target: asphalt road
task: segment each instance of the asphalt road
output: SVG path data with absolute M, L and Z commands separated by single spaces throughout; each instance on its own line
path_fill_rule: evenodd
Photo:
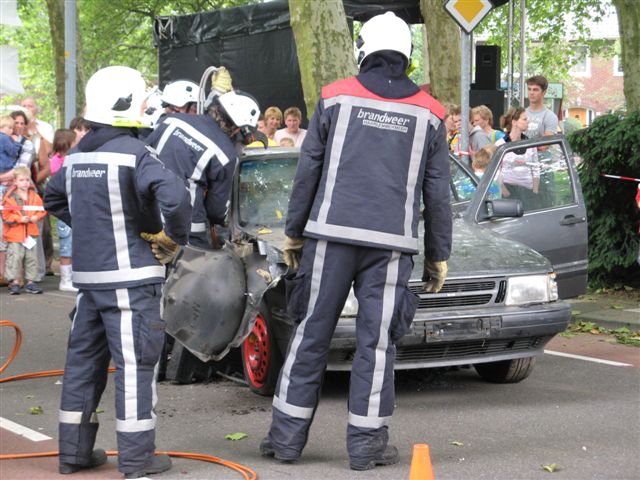
M 390 429 L 391 442 L 401 450 L 401 463 L 367 472 L 350 472 L 345 447 L 348 374 L 329 374 L 306 449 L 297 465 L 281 464 L 261 457 L 257 448 L 270 423 L 270 399 L 256 396 L 242 385 L 222 379 L 206 384 L 181 385 L 159 384 L 157 450 L 207 453 L 249 466 L 263 479 L 408 479 L 413 444 L 428 443 L 436 479 L 457 479 L 637 479 L 640 471 L 640 369 L 544 354 L 529 379 L 514 385 L 494 385 L 483 382 L 471 368 L 434 375 L 426 371 L 400 372 L 396 380 L 396 410 Z M 45 281 L 45 295 L 8 296 L 4 287 L 0 296 L 0 317 L 18 323 L 24 335 L 21 351 L 3 376 L 63 367 L 69 323 L 67 315 L 73 305 L 74 295 L 56 291 L 54 279 Z M 53 377 L 0 384 L 0 416 L 52 438 L 41 442 L 32 442 L 0 428 L 0 453 L 56 450 L 60 378 Z M 159 479 L 179 478 L 240 479 L 241 475 L 218 465 L 177 458 L 171 471 L 152 477 Z M 55 458 L 0 461 L 0 478 L 18 478 L 57 478 Z M 102 400 L 101 426 L 97 445 L 109 450 L 116 448 L 112 381 Z M 112 458 L 105 467 L 73 478 L 120 478 Z M 4 363 L 13 345 L 13 334 L 8 327 L 0 329 L 0 355 Z M 238 441 L 225 440 L 225 434 L 244 432 L 248 437 Z M 555 463 L 559 469 L 553 474 L 544 471 L 541 466 Z M 43 414 L 29 415 L 30 407 L 42 406 Z M 640 355 L 640 348 L 629 354 Z

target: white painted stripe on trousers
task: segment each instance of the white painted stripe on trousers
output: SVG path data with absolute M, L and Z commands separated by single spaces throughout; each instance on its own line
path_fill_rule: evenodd
M 75 312 L 73 317 L 71 326 L 70 331 L 73 331 L 75 323 L 80 307 L 80 303 L 83 297 L 83 293 L 79 292 L 76 297 L 75 304 Z
M 634 366 L 631 364 L 624 363 L 613 361 L 584 356 L 573 354 L 548 350 L 544 350 L 544 353 L 547 354 L 569 358 L 587 361 L 608 365 L 614 366 L 625 367 Z
M 360 416 L 349 412 L 348 423 L 353 426 L 363 428 L 369 428 L 374 429 L 389 425 L 391 416 L 384 417 L 370 416 Z
M 296 358 L 297 352 L 304 335 L 304 331 L 309 317 L 313 313 L 319 292 L 323 269 L 327 245 L 326 241 L 320 240 L 317 241 L 312 273 L 309 302 L 306 314 L 304 319 L 297 327 L 294 334 L 294 338 L 291 344 L 290 350 L 282 369 L 280 383 L 280 390 L 273 398 L 279 397 L 282 401 L 286 402 L 290 379 L 291 370 Z
M 116 432 L 138 432 L 149 431 L 154 429 L 156 424 L 156 418 L 152 418 L 150 419 L 145 419 L 141 420 L 135 419 L 122 420 L 118 419 L 116 421 Z
M 120 311 L 120 343 L 124 363 L 123 367 L 124 397 L 124 419 L 120 419 L 128 426 L 126 422 L 137 421 L 137 398 L 138 394 L 137 381 L 137 364 L 135 352 L 133 333 L 133 313 L 130 307 L 129 293 L 127 289 L 116 289 L 117 306 Z
M 81 424 L 83 412 L 81 411 L 69 411 L 59 410 L 59 423 L 76 424 Z M 90 417 L 89 423 L 99 423 L 97 413 L 93 412 Z
M 282 412 L 292 417 L 304 419 L 311 419 L 313 415 L 313 408 L 296 406 L 281 400 L 278 396 L 274 396 L 272 406 Z
M 389 330 L 395 305 L 396 289 L 398 278 L 400 252 L 393 251 L 387 265 L 386 279 L 383 294 L 383 299 L 380 324 L 378 333 L 379 337 L 374 353 L 375 359 L 371 389 L 369 396 L 368 403 L 367 418 L 378 417 L 380 413 L 381 393 L 384 382 L 384 378 L 386 367 L 387 350 L 389 337 Z
M 50 437 L 35 431 L 29 428 L 2 417 L 0 417 L 0 428 L 11 432 L 24 437 L 34 442 L 49 440 L 53 439 Z

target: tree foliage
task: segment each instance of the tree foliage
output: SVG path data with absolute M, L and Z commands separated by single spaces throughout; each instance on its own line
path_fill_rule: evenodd
M 525 75 L 542 74 L 555 81 L 565 81 L 569 79 L 569 69 L 580 59 L 576 55 L 576 45 L 587 47 L 590 55 L 598 54 L 613 55 L 614 51 L 611 42 L 591 39 L 589 27 L 592 22 L 597 22 L 603 18 L 611 5 L 609 1 L 593 0 L 526 0 L 526 58 Z M 507 65 L 508 39 L 508 4 L 491 11 L 473 33 L 488 36 L 487 43 L 501 46 L 503 65 Z M 514 44 L 518 44 L 520 33 L 520 18 L 516 8 L 512 33 Z
M 635 182 L 618 180 L 602 177 L 601 172 L 620 176 L 637 177 L 640 170 L 640 111 L 636 111 L 625 117 L 614 115 L 606 115 L 598 117 L 589 128 L 580 130 L 568 137 L 574 152 L 583 157 L 579 172 L 588 215 L 589 227 L 589 273 L 590 283 L 595 287 L 640 278 L 640 269 L 636 262 L 639 247 L 638 226 L 639 217 L 634 200 L 637 186 Z
M 78 91 L 83 92 L 85 80 L 98 69 L 111 65 L 123 65 L 138 69 L 151 84 L 157 81 L 157 53 L 152 43 L 152 29 L 154 16 L 190 14 L 203 11 L 254 3 L 259 0 L 77 0 L 78 25 L 77 32 Z M 18 13 L 23 23 L 23 27 L 4 27 L 0 33 L 0 43 L 19 47 L 21 79 L 26 92 L 36 98 L 43 111 L 41 118 L 55 123 L 56 118 L 63 118 L 64 100 L 64 10 L 60 10 L 65 0 L 18 0 Z M 3 105 L 17 102 L 16 97 L 2 98 Z M 79 95 L 77 109 L 82 109 L 83 96 Z M 58 91 L 56 96 L 56 76 L 58 80 Z M 57 44 L 54 50 L 52 37 Z

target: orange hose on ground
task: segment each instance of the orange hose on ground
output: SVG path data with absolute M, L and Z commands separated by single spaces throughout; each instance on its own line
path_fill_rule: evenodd
M 156 454 L 166 454 L 173 457 L 204 461 L 221 465 L 236 471 L 242 475 L 245 480 L 256 480 L 257 476 L 256 472 L 249 468 L 241 464 L 210 455 L 206 454 L 183 452 L 156 452 Z M 7 326 L 14 328 L 16 334 L 16 338 L 13 350 L 7 361 L 0 368 L 0 374 L 4 371 L 17 355 L 22 341 L 22 333 L 19 327 L 13 322 L 6 320 L 0 320 L 0 327 Z M 16 375 L 10 377 L 0 378 L 0 383 L 17 380 L 63 375 L 64 370 L 50 370 Z M 17 454 L 0 454 L 0 460 L 37 458 L 58 456 L 59 452 L 39 452 L 41 453 Z M 117 451 L 106 451 L 107 455 L 112 456 L 117 456 Z M 114 372 L 116 368 L 109 368 L 109 372 Z
M 157 455 L 162 454 L 166 454 L 172 457 L 182 458 L 194 460 L 204 461 L 221 465 L 238 472 L 242 475 L 245 480 L 257 480 L 257 473 L 248 467 L 241 464 L 230 461 L 206 454 L 183 452 L 156 452 Z M 48 457 L 53 457 L 58 456 L 58 452 L 47 452 L 24 454 L 0 454 L 0 460 L 21 459 Z M 112 456 L 117 456 L 118 451 L 106 451 L 107 455 Z

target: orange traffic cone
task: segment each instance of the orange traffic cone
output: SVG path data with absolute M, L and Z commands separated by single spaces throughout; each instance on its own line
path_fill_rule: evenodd
M 429 447 L 427 444 L 415 444 L 413 448 L 413 452 L 409 480 L 435 480 L 431 463 Z

